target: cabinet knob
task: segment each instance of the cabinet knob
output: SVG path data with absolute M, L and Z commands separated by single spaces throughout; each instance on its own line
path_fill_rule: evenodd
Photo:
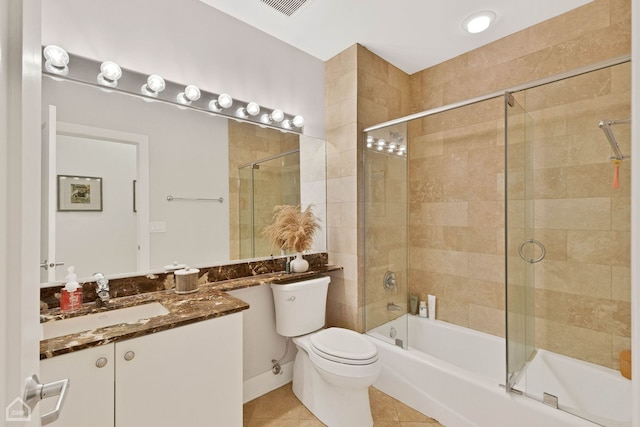
M 101 357 L 96 360 L 96 367 L 101 368 L 105 367 L 108 363 L 108 362 L 107 358 L 103 357 Z
M 124 358 L 126 361 L 130 361 L 134 359 L 135 357 L 135 353 L 132 351 L 128 351 L 124 354 Z

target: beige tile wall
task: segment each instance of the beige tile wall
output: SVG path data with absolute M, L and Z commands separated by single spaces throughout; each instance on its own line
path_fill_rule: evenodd
M 629 266 L 629 161 L 621 167 L 621 190 L 611 190 L 612 167 L 609 162 L 610 150 L 598 123 L 600 119 L 629 117 L 630 66 L 626 64 L 519 94 L 517 99 L 526 107 L 535 123 L 534 170 L 536 238 L 544 242 L 548 251 L 545 261 L 536 265 L 536 346 L 615 368 L 620 350 L 630 346 Z M 426 118 L 410 125 L 409 197 L 410 201 L 410 292 L 425 297 L 428 292 L 437 295 L 439 302 L 438 318 L 504 337 L 504 161 L 502 99 Z M 630 52 L 629 0 L 598 1 L 412 76 L 414 109 L 425 109 L 468 98 Z M 621 125 L 614 130 L 628 154 L 628 125 Z
M 415 74 L 409 77 L 357 44 L 327 62 L 327 100 L 329 248 L 331 262 L 344 265 L 346 270 L 334 278 L 328 304 L 330 323 L 362 330 L 363 277 L 362 238 L 361 178 L 359 164 L 361 131 L 364 127 L 415 112 L 478 96 L 630 52 L 630 0 L 595 0 L 585 6 Z M 584 344 L 573 346 L 574 356 L 615 367 L 617 350 L 628 345 L 628 257 L 618 248 L 628 246 L 628 195 L 603 194 L 610 185 L 610 164 L 593 162 L 602 160 L 602 139 L 593 145 L 600 129 L 586 131 L 592 118 L 579 112 L 590 107 L 594 95 L 582 95 L 582 89 L 572 92 L 570 101 L 559 102 L 553 92 L 527 100 L 527 108 L 534 110 L 540 130 L 537 151 L 538 220 L 547 226 L 538 232 L 550 248 L 544 271 L 538 272 L 537 345 L 559 351 L 558 342 L 595 342 L 593 352 Z M 503 104 L 498 99 L 409 123 L 409 200 L 409 290 L 424 298 L 428 292 L 438 296 L 438 317 L 497 335 L 504 335 L 504 219 Z M 607 76 L 585 75 L 583 85 L 596 90 L 601 101 L 617 103 L 630 89 L 624 67 L 615 67 Z M 596 215 L 595 224 L 587 216 L 580 219 L 581 227 L 566 218 L 542 215 L 543 208 L 575 213 L 575 207 L 584 207 Z M 590 270 L 604 278 L 605 286 L 569 283 L 558 276 L 572 270 L 583 279 Z M 583 306 L 586 310 L 562 314 L 546 308 L 545 300 L 558 293 L 561 301 L 574 301 L 571 307 Z M 607 257 L 588 249 L 595 245 L 608 245 Z M 601 312 L 595 314 L 594 300 L 605 298 Z M 603 191 L 594 193 L 584 182 Z M 542 277 L 555 277 L 541 286 Z M 621 171 L 628 178 L 628 162 Z M 584 143 L 598 151 L 583 150 Z M 556 118 L 574 115 L 567 122 Z M 601 231 L 609 220 L 612 228 Z M 607 213 L 607 198 L 611 207 Z
M 410 96 L 409 76 L 359 45 L 355 45 L 326 62 L 326 130 L 328 146 L 327 151 L 327 199 L 328 248 L 330 262 L 344 266 L 343 272 L 333 274 L 329 291 L 327 311 L 328 324 L 350 328 L 359 331 L 363 331 L 363 247 L 362 234 L 363 215 L 362 196 L 359 192 L 362 182 L 361 158 L 362 154 L 361 134 L 365 127 L 408 114 L 410 106 Z

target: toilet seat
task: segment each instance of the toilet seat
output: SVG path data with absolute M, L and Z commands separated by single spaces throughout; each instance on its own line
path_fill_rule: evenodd
M 348 365 L 368 365 L 378 361 L 377 349 L 375 345 L 360 334 L 351 330 L 340 328 L 329 328 L 310 335 L 310 349 L 316 355 L 327 360 Z

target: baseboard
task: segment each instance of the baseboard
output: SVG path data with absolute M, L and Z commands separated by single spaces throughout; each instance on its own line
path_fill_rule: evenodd
M 265 372 L 249 379 L 243 382 L 243 403 L 246 403 L 292 381 L 293 373 L 293 361 L 281 365 L 282 370 L 281 374 L 275 375 L 270 371 Z

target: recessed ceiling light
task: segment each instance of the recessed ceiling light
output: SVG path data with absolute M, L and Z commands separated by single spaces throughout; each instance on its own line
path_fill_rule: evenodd
M 491 11 L 481 11 L 483 12 L 478 12 L 471 15 L 464 20 L 462 24 L 463 29 L 473 34 L 482 32 L 489 28 L 496 18 L 496 14 Z

